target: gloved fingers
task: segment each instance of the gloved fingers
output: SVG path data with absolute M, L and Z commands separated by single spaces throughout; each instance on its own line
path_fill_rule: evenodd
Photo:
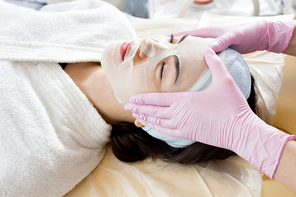
M 164 118 L 171 118 L 171 114 L 173 113 L 169 113 L 170 108 L 169 107 L 165 107 L 152 105 L 139 105 L 131 103 L 129 103 L 124 106 L 125 110 L 130 111 L 134 113 L 136 113 L 153 117 Z
M 169 128 L 164 128 L 164 127 L 153 124 L 149 124 L 149 128 L 150 127 L 155 130 L 161 133 L 175 137 L 182 137 L 181 135 L 181 131 L 175 130 L 177 129 Z
M 143 120 L 149 123 L 149 128 L 151 123 L 151 125 L 156 125 L 163 128 L 169 128 L 176 129 L 177 127 L 176 121 L 175 121 L 172 119 L 163 118 L 153 117 L 145 114 L 133 113 L 133 116 L 138 119 Z
M 131 97 L 129 101 L 132 103 L 142 105 L 155 105 L 159 106 L 168 107 L 172 105 L 181 95 L 178 95 L 181 93 L 140 93 L 142 94 L 138 94 Z

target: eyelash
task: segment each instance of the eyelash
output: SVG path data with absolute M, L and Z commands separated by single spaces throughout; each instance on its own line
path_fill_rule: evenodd
M 171 34 L 170 43 L 173 43 L 174 38 L 173 34 Z
M 162 62 L 160 69 L 160 77 L 162 80 L 164 67 L 165 66 L 165 62 Z

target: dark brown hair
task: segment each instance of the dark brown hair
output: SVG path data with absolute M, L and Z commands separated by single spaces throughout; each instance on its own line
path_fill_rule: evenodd
M 235 155 L 235 153 L 229 150 L 212 146 L 198 142 L 192 144 L 185 147 L 180 148 L 176 148 L 169 145 L 165 142 L 161 140 L 155 138 L 151 136 L 145 131 L 140 128 L 136 127 L 133 123 L 113 123 L 112 126 L 113 128 L 111 132 L 111 143 L 112 149 L 116 157 L 120 160 L 126 162 L 131 162 L 140 161 L 150 157 L 154 159 L 160 158 L 164 161 L 173 163 L 188 164 L 193 164 L 207 161 L 215 159 L 225 159 L 232 155 Z M 247 101 L 251 109 L 256 113 L 255 105 L 256 101 L 256 97 L 254 89 L 254 80 L 252 76 L 251 93 Z

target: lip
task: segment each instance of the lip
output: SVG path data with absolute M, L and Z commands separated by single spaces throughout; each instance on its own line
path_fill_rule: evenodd
M 121 45 L 120 50 L 122 61 L 124 61 L 124 60 L 129 53 L 131 49 L 131 46 L 133 42 L 128 43 L 130 42 L 125 42 Z
M 120 51 L 122 62 L 124 59 L 127 48 L 128 44 L 129 43 L 125 42 L 121 44 L 123 45 L 120 46 Z

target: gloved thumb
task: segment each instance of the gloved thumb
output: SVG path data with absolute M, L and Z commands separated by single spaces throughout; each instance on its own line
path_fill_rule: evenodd
M 210 43 L 209 46 L 211 48 L 216 52 L 220 52 L 224 50 L 229 47 L 229 46 L 233 44 L 232 41 L 233 41 L 232 36 L 227 34 L 228 35 L 224 35 L 217 38 Z
M 205 59 L 208 66 L 212 73 L 213 81 L 214 84 L 216 80 L 220 81 L 220 79 L 224 77 L 228 77 L 232 78 L 223 62 L 215 52 L 212 48 L 207 48 L 205 52 Z

